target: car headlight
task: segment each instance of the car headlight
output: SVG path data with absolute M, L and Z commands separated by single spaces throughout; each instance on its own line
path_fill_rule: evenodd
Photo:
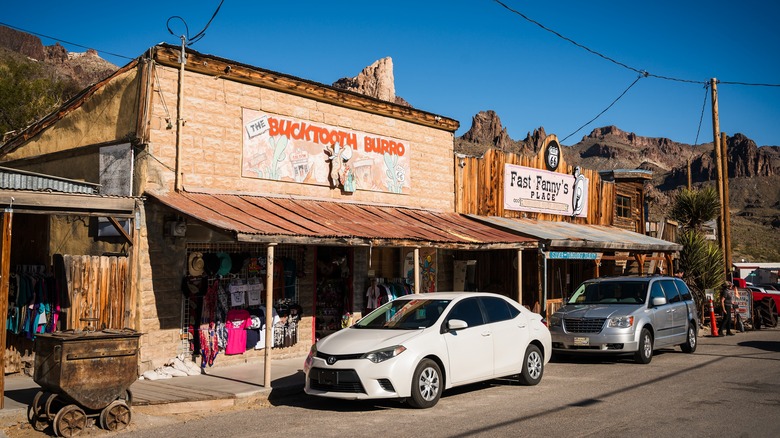
M 391 347 L 378 350 L 364 354 L 361 358 L 367 359 L 375 363 L 379 363 L 397 356 L 406 350 L 405 346 L 400 345 Z
M 553 315 L 549 318 L 548 323 L 550 327 L 560 327 L 561 325 L 561 319 L 558 315 Z
M 620 317 L 614 317 L 609 319 L 608 327 L 624 328 L 628 328 L 633 326 L 634 318 L 633 316 L 622 316 Z

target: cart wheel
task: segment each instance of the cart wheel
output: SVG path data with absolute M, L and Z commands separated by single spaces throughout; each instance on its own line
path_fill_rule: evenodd
M 101 411 L 99 420 L 102 428 L 107 430 L 114 431 L 123 430 L 130 424 L 132 415 L 131 410 L 127 403 L 123 400 L 116 400 Z
M 128 388 L 123 395 L 118 398 L 118 400 L 124 400 L 125 402 L 128 406 L 132 406 L 132 392 Z
M 44 404 L 44 411 L 48 418 L 53 418 L 55 414 L 55 412 L 53 412 L 52 405 L 56 406 L 54 403 L 58 396 L 57 394 L 50 394 L 47 398 L 45 403 Z
M 76 405 L 71 404 L 66 406 L 59 411 L 56 415 L 53 422 L 53 428 L 56 436 L 66 437 L 71 437 L 80 433 L 86 426 L 87 417 L 84 411 Z
M 39 391 L 34 398 L 33 402 L 28 408 L 27 414 L 29 422 L 35 430 L 41 432 L 48 426 L 48 417 L 44 413 L 44 405 L 42 401 L 45 393 L 44 391 Z

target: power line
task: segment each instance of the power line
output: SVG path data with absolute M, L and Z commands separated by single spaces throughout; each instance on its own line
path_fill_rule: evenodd
M 89 50 L 90 49 L 96 50 L 99 52 L 113 56 L 130 60 L 136 59 L 135 58 L 122 55 L 110 52 L 89 47 L 57 38 L 31 31 L 7 24 L 7 23 L 0 22 L 0 26 L 1 25 L 20 31 L 40 37 L 45 38 L 59 42 Z
M 608 106 L 592 119 L 581 126 L 576 130 L 561 140 L 561 144 L 562 143 L 588 125 L 597 119 L 602 115 L 608 110 L 619 100 L 643 77 L 647 77 L 647 73 L 642 73 L 634 80 L 628 88 L 627 88 L 614 100 Z
M 588 52 L 626 69 L 630 70 L 643 75 L 660 79 L 665 80 L 697 84 L 706 84 L 706 81 L 684 79 L 654 74 L 628 65 L 577 42 L 572 39 L 567 37 L 520 12 L 510 7 L 500 0 L 492 0 L 509 11 L 521 17 L 525 20 L 558 37 Z M 730 81 L 719 81 L 720 84 L 752 86 L 780 87 L 780 84 L 753 83 Z
M 698 139 L 700 132 L 705 111 L 707 100 L 709 88 L 709 84 L 705 84 L 703 88 L 704 88 L 705 92 L 704 91 L 704 96 L 700 118 L 694 145 L 695 147 L 698 143 Z
M 217 15 L 221 7 L 225 0 L 221 0 L 219 4 L 209 20 L 202 30 L 200 31 L 194 36 L 190 39 L 188 26 L 186 22 L 182 17 L 178 16 L 173 16 L 169 17 L 166 23 L 166 26 L 170 34 L 176 36 L 170 27 L 170 21 L 174 19 L 178 19 L 184 24 L 185 28 L 185 33 L 183 36 L 187 42 L 186 45 L 190 46 L 197 42 L 205 36 L 205 32 L 212 22 Z

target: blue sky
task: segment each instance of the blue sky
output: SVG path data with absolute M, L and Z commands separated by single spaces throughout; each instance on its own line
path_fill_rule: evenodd
M 197 51 L 331 85 L 338 78 L 357 75 L 365 66 L 388 55 L 393 58 L 396 93 L 417 108 L 456 119 L 462 124 L 456 135 L 462 135 L 470 126 L 473 115 L 482 110 L 495 110 L 512 138 L 518 140 L 540 126 L 568 144 L 574 144 L 597 127 L 612 125 L 641 136 L 662 137 L 690 144 L 712 141 L 711 103 L 708 95 L 700 128 L 706 81 L 713 77 L 728 82 L 780 84 L 780 2 L 761 0 L 728 1 L 724 0 L 589 1 L 501 0 L 509 7 L 576 42 L 629 67 L 655 75 L 703 83 L 692 83 L 648 77 L 641 79 L 605 113 L 582 130 L 576 130 L 603 111 L 635 81 L 640 74 L 591 53 L 537 26 L 492 0 L 300 1 L 271 2 L 226 0 L 204 36 L 191 47 Z M 178 16 L 186 21 L 191 37 L 198 33 L 211 17 L 220 1 L 136 1 L 129 2 L 53 1 L 5 2 L 1 23 L 58 39 L 69 51 L 82 52 L 90 46 L 115 65 L 123 65 L 160 41 L 177 44 L 185 29 L 180 20 L 169 21 L 175 36 L 165 27 L 169 17 Z M 761 145 L 780 145 L 780 87 L 734 85 L 718 84 L 720 129 L 730 135 L 741 132 Z M 42 37 L 43 44 L 52 45 L 56 40 Z

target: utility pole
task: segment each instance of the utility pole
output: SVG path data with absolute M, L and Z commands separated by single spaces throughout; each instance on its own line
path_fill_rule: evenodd
M 723 178 L 722 182 L 723 188 L 723 202 L 724 224 L 724 241 L 725 251 L 724 255 L 727 275 L 731 272 L 732 260 L 731 232 L 730 221 L 730 208 L 729 185 L 727 143 L 727 136 L 725 133 L 721 133 L 721 140 L 723 171 Z
M 728 274 L 729 270 L 725 263 L 725 257 L 726 251 L 724 237 L 725 232 L 724 213 L 723 174 L 723 162 L 721 150 L 720 133 L 718 107 L 717 84 L 717 79 L 712 77 L 711 84 L 712 116 L 715 159 L 717 171 L 717 178 L 716 185 L 721 206 L 720 214 L 718 220 L 718 240 L 724 259 L 724 273 Z
M 692 189 L 692 184 L 691 165 L 691 161 L 689 157 L 687 160 L 687 188 L 690 192 Z

